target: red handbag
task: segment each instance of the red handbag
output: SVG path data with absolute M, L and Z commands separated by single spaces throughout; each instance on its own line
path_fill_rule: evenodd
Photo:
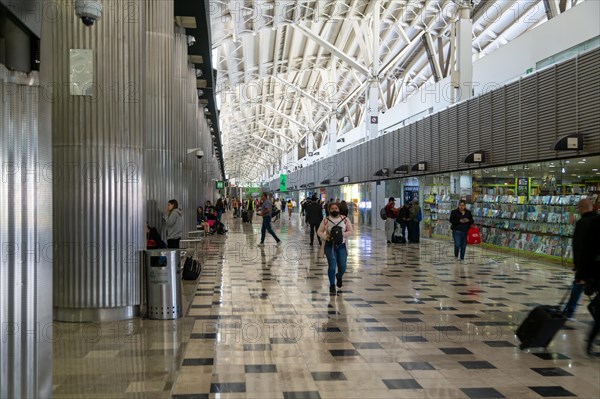
M 481 244 L 481 237 L 480 232 L 478 228 L 474 226 L 471 226 L 468 231 L 467 234 L 467 244 L 470 245 Z

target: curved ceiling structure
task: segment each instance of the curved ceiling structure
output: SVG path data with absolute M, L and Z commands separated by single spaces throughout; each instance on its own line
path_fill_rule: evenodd
M 365 97 L 371 82 L 377 81 L 379 86 L 379 110 L 384 111 L 398 104 L 418 87 L 441 79 L 449 74 L 453 31 L 461 6 L 469 7 L 473 26 L 472 53 L 475 61 L 531 29 L 575 5 L 578 0 L 545 0 L 539 1 L 491 0 L 487 1 L 431 0 L 408 1 L 400 0 L 340 0 L 324 1 L 288 0 L 210 0 L 213 63 L 217 76 L 215 89 L 220 107 L 220 122 L 225 163 L 229 176 L 240 182 L 256 181 L 269 166 L 280 164 L 283 154 L 287 154 L 295 145 L 305 146 L 306 136 L 313 135 L 316 149 L 327 142 L 327 123 L 330 112 L 336 112 L 338 138 L 362 123 L 366 114 Z M 378 60 L 377 74 L 372 67 L 374 60 Z

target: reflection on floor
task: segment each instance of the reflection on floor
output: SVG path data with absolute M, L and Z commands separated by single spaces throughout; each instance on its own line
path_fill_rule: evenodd
M 538 304 L 557 304 L 571 283 L 571 271 L 469 247 L 466 263 L 457 263 L 451 255 L 450 243 L 424 240 L 420 244 L 386 245 L 381 231 L 359 230 L 349 243 L 348 271 L 341 292 L 334 297 L 329 294 L 325 260 L 318 258 L 318 246 L 308 246 L 308 234 L 295 215 L 291 222 L 284 219 L 274 225 L 285 245 L 277 247 L 269 236 L 265 249 L 255 248 L 260 236 L 260 224 L 241 224 L 240 219 L 228 220 L 230 231 L 226 237 L 211 236 L 203 246 L 203 269 L 188 316 L 177 321 L 164 322 L 143 320 L 103 325 L 101 333 L 95 326 L 61 324 L 62 338 L 55 341 L 54 380 L 56 398 L 262 398 L 481 398 L 600 397 L 600 361 L 585 357 L 583 344 L 591 319 L 582 300 L 574 323 L 569 321 L 546 350 L 520 352 L 514 331 L 529 310 Z

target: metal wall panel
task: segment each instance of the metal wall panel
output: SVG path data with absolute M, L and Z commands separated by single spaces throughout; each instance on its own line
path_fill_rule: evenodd
M 537 142 L 535 148 L 535 152 L 523 153 L 524 159 L 534 161 L 544 156 L 546 157 L 551 156 L 554 152 L 551 148 L 557 137 L 557 111 L 556 106 L 557 102 L 556 83 L 556 67 L 544 70 L 537 74 L 537 125 L 536 134 Z M 575 95 L 574 93 L 569 96 L 574 99 Z
M 577 122 L 574 130 L 585 135 L 585 151 L 589 153 L 600 152 L 600 114 L 598 111 L 600 107 L 600 49 L 598 49 L 578 57 L 577 64 Z
M 506 88 L 501 88 L 491 93 L 491 101 L 492 109 L 490 110 L 491 124 L 492 125 L 491 136 L 492 145 L 490 147 L 482 148 L 488 150 L 488 154 L 487 154 L 493 162 L 500 164 L 507 162 L 506 157 L 506 125 L 507 121 L 506 114 Z M 488 161 L 491 165 L 492 161 Z
M 450 138 L 449 135 L 449 110 L 447 109 L 439 112 L 439 140 L 440 146 L 439 151 L 440 167 L 440 171 L 445 171 L 450 170 L 449 154 L 450 156 L 449 143 Z
M 534 158 L 537 152 L 537 139 L 538 117 L 537 109 L 538 105 L 537 79 L 543 72 L 523 78 L 520 83 L 520 101 L 518 104 L 520 113 L 519 115 L 520 127 L 519 131 L 520 135 L 520 156 L 519 161 Z
M 504 106 L 505 112 L 504 116 L 505 124 L 505 139 L 503 149 L 505 153 L 505 157 L 504 161 L 507 163 L 518 163 L 521 159 L 521 145 L 520 122 L 520 103 L 519 105 L 520 82 L 516 82 L 508 85 L 504 88 Z M 498 115 L 494 109 L 494 116 Z
M 2 328 L 2 338 L 0 342 L 0 398 L 50 398 L 52 391 L 51 371 L 52 367 L 52 262 L 53 258 L 52 225 L 52 215 L 51 122 L 50 100 L 40 88 L 40 76 L 34 72 L 28 75 L 9 71 L 0 64 L 0 83 L 4 96 L 0 104 L 0 157 L 3 173 L 0 183 L 0 242 L 2 246 L 0 276 L 0 324 Z M 51 78 L 43 67 L 43 85 L 49 84 Z
M 173 109 L 174 93 L 173 77 L 174 73 L 174 39 L 172 18 L 166 18 L 173 14 L 173 2 L 168 1 L 145 2 L 146 15 L 145 70 L 146 75 L 145 80 L 146 84 L 144 97 L 146 121 L 144 144 L 145 175 L 153 177 L 148 179 L 145 188 L 147 212 L 147 219 L 150 225 L 160 230 L 164 223 L 162 217 L 168 200 L 175 198 L 173 175 L 173 132 L 174 114 L 170 111 Z
M 440 130 L 440 126 L 439 121 L 440 113 L 436 113 L 430 117 L 431 123 L 430 127 L 431 129 L 430 135 L 431 155 L 431 164 L 430 171 L 441 171 L 441 153 Z
M 492 130 L 493 125 L 492 112 L 492 93 L 486 93 L 479 98 L 478 106 L 479 122 L 479 148 L 470 150 L 483 150 L 487 152 L 487 163 L 493 163 L 492 143 L 494 142 L 492 138 L 493 135 Z
M 53 36 L 55 45 L 54 80 L 58 99 L 53 108 L 54 208 L 54 239 L 59 253 L 54 258 L 54 296 L 55 318 L 59 320 L 78 321 L 132 317 L 140 303 L 140 250 L 145 247 L 145 213 L 143 166 L 144 111 L 142 97 L 144 90 L 144 39 L 146 33 L 142 23 L 132 23 L 117 13 L 105 13 L 101 22 L 89 30 L 75 17 L 72 2 L 67 0 L 53 2 L 63 16 L 53 23 Z M 93 50 L 94 82 L 97 90 L 93 97 L 71 96 L 69 90 L 69 49 L 88 48 Z M 144 10 L 144 2 L 140 0 L 131 0 L 136 10 Z M 108 9 L 110 5 L 106 0 L 101 2 Z

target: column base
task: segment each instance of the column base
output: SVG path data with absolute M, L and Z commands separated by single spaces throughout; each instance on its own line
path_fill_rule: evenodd
M 70 308 L 54 307 L 53 314 L 54 321 L 69 322 L 77 323 L 75 322 L 106 322 L 130 319 L 140 316 L 140 305 L 132 306 L 114 308 Z

